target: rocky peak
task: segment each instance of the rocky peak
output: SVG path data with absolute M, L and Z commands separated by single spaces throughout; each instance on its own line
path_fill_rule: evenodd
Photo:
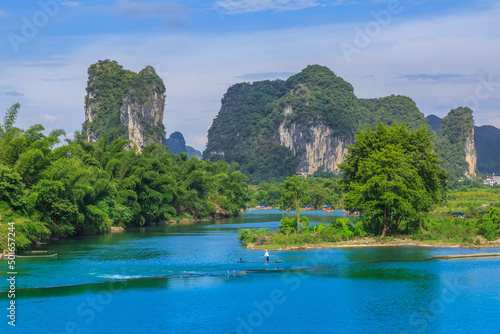
M 471 177 L 476 176 L 477 158 L 474 136 L 474 122 L 471 109 L 467 107 L 459 107 L 450 111 L 443 119 L 436 139 L 437 142 L 436 149 L 443 161 L 443 166 L 454 175 L 458 178 L 462 176 Z M 457 152 L 463 152 L 458 155 Z
M 85 121 L 82 132 L 86 136 L 88 141 L 95 141 L 104 134 L 109 134 L 113 140 L 116 132 L 120 138 L 129 139 L 132 145 L 138 147 L 139 151 L 148 143 L 163 143 L 165 136 L 163 121 L 165 102 L 165 87 L 162 80 L 156 73 L 153 67 L 148 66 L 138 73 L 126 70 L 115 61 L 105 60 L 90 66 L 88 72 L 87 95 L 85 99 Z

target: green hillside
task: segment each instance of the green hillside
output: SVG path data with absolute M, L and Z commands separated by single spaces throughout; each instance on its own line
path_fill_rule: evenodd
M 208 142 L 203 157 L 213 161 L 224 160 L 230 163 L 236 162 L 240 165 L 241 171 L 249 177 L 251 183 L 258 183 L 262 181 L 280 181 L 287 177 L 295 174 L 300 160 L 303 159 L 303 151 L 292 152 L 289 148 L 280 145 L 279 125 L 284 122 L 285 130 L 293 125 L 301 131 L 299 140 L 306 142 L 311 141 L 309 129 L 320 124 L 330 128 L 334 137 L 347 142 L 354 136 L 359 127 L 365 130 L 368 126 L 375 128 L 380 120 L 387 125 L 396 120 L 400 123 L 405 122 L 412 131 L 422 126 L 428 126 L 428 122 L 411 99 L 404 96 L 391 96 L 372 99 L 357 99 L 351 85 L 325 66 L 311 65 L 287 80 L 265 81 L 237 84 L 229 88 L 222 100 L 221 108 L 208 133 Z M 285 119 L 285 109 L 289 112 Z
M 472 133 L 474 121 L 472 115 L 472 110 L 467 107 L 460 107 L 452 110 L 443 119 L 439 130 L 436 137 L 436 150 L 442 160 L 442 165 L 450 174 L 456 178 L 462 177 L 469 166 L 465 159 L 465 152 L 464 148 L 466 144 L 467 135 Z

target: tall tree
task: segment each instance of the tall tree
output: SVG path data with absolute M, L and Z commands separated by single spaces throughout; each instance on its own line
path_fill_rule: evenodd
M 302 210 L 302 204 L 306 201 L 306 196 L 307 180 L 303 179 L 298 175 L 296 175 L 287 178 L 280 186 L 281 192 L 280 205 L 282 209 L 294 208 L 296 210 L 297 222 L 297 228 L 296 233 L 298 233 L 300 229 L 300 213 Z
M 385 126 L 380 122 L 376 130 L 358 131 L 355 144 L 349 147 L 349 153 L 340 168 L 344 172 L 343 185 L 346 192 L 345 199 L 345 206 L 350 209 L 354 208 L 362 213 L 369 222 L 374 232 L 383 236 L 387 233 L 397 231 L 402 220 L 407 219 L 410 224 L 417 224 L 422 213 L 428 212 L 433 204 L 441 200 L 445 188 L 448 175 L 446 171 L 440 167 L 440 161 L 433 149 L 432 138 L 428 135 L 426 127 L 422 127 L 414 132 L 410 132 L 404 123 L 399 125 L 395 122 L 390 126 Z

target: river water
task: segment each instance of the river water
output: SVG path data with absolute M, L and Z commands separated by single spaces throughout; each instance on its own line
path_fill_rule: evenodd
M 274 210 L 249 211 L 240 217 L 192 225 L 177 225 L 140 228 L 117 234 L 83 237 L 56 242 L 42 248 L 58 254 L 57 258 L 31 259 L 16 259 L 16 327 L 8 326 L 8 283 L 5 279 L 0 283 L 2 316 L 1 333 L 275 333 L 500 333 L 500 258 L 426 261 L 434 255 L 488 252 L 496 252 L 500 250 L 408 247 L 379 247 L 271 252 L 272 260 L 280 259 L 283 263 L 236 263 L 235 259 L 262 260 L 263 252 L 245 249 L 236 238 L 238 228 L 277 228 L 282 213 Z M 330 222 L 336 215 L 312 211 L 306 213 L 312 222 Z M 6 277 L 6 261 L 1 261 L 2 273 Z

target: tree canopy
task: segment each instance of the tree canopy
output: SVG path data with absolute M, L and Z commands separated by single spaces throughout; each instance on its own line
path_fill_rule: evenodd
M 300 221 L 301 223 L 300 213 L 302 210 L 302 206 L 305 202 L 307 198 L 307 180 L 298 175 L 296 175 L 287 178 L 280 186 L 281 192 L 280 205 L 282 209 L 287 210 L 293 208 L 296 212 L 296 219 L 297 225 L 296 232 L 298 233 L 300 230 Z
M 18 246 L 23 247 L 34 241 L 43 241 L 50 236 L 55 237 L 68 236 L 76 234 L 99 233 L 109 230 L 111 226 L 136 226 L 183 217 L 194 219 L 237 215 L 244 206 L 247 192 L 246 177 L 238 171 L 236 164 L 230 165 L 224 161 L 212 162 L 199 160 L 195 158 L 188 159 L 187 154 L 174 155 L 163 145 L 149 144 L 139 153 L 134 149 L 127 151 L 128 141 L 119 138 L 109 142 L 106 135 L 101 136 L 96 143 L 89 143 L 79 134 L 62 145 L 58 137 L 65 132 L 56 130 L 45 136 L 43 125 L 33 125 L 27 130 L 18 129 L 14 125 L 19 105 L 14 105 L 7 113 L 0 132 L 0 235 L 6 226 L 3 222 L 16 221 L 16 233 L 21 236 Z
M 346 208 L 360 211 L 374 233 L 384 236 L 388 233 L 397 231 L 404 219 L 408 227 L 413 227 L 418 223 L 422 213 L 428 212 L 433 204 L 441 200 L 446 184 L 447 172 L 441 168 L 439 158 L 433 150 L 432 139 L 424 126 L 413 132 L 409 131 L 405 124 L 400 125 L 394 122 L 390 127 L 380 123 L 375 130 L 358 131 L 355 144 L 349 147 L 349 151 L 344 163 L 340 165 L 340 169 L 344 172 L 343 185 L 346 192 L 344 200 Z

